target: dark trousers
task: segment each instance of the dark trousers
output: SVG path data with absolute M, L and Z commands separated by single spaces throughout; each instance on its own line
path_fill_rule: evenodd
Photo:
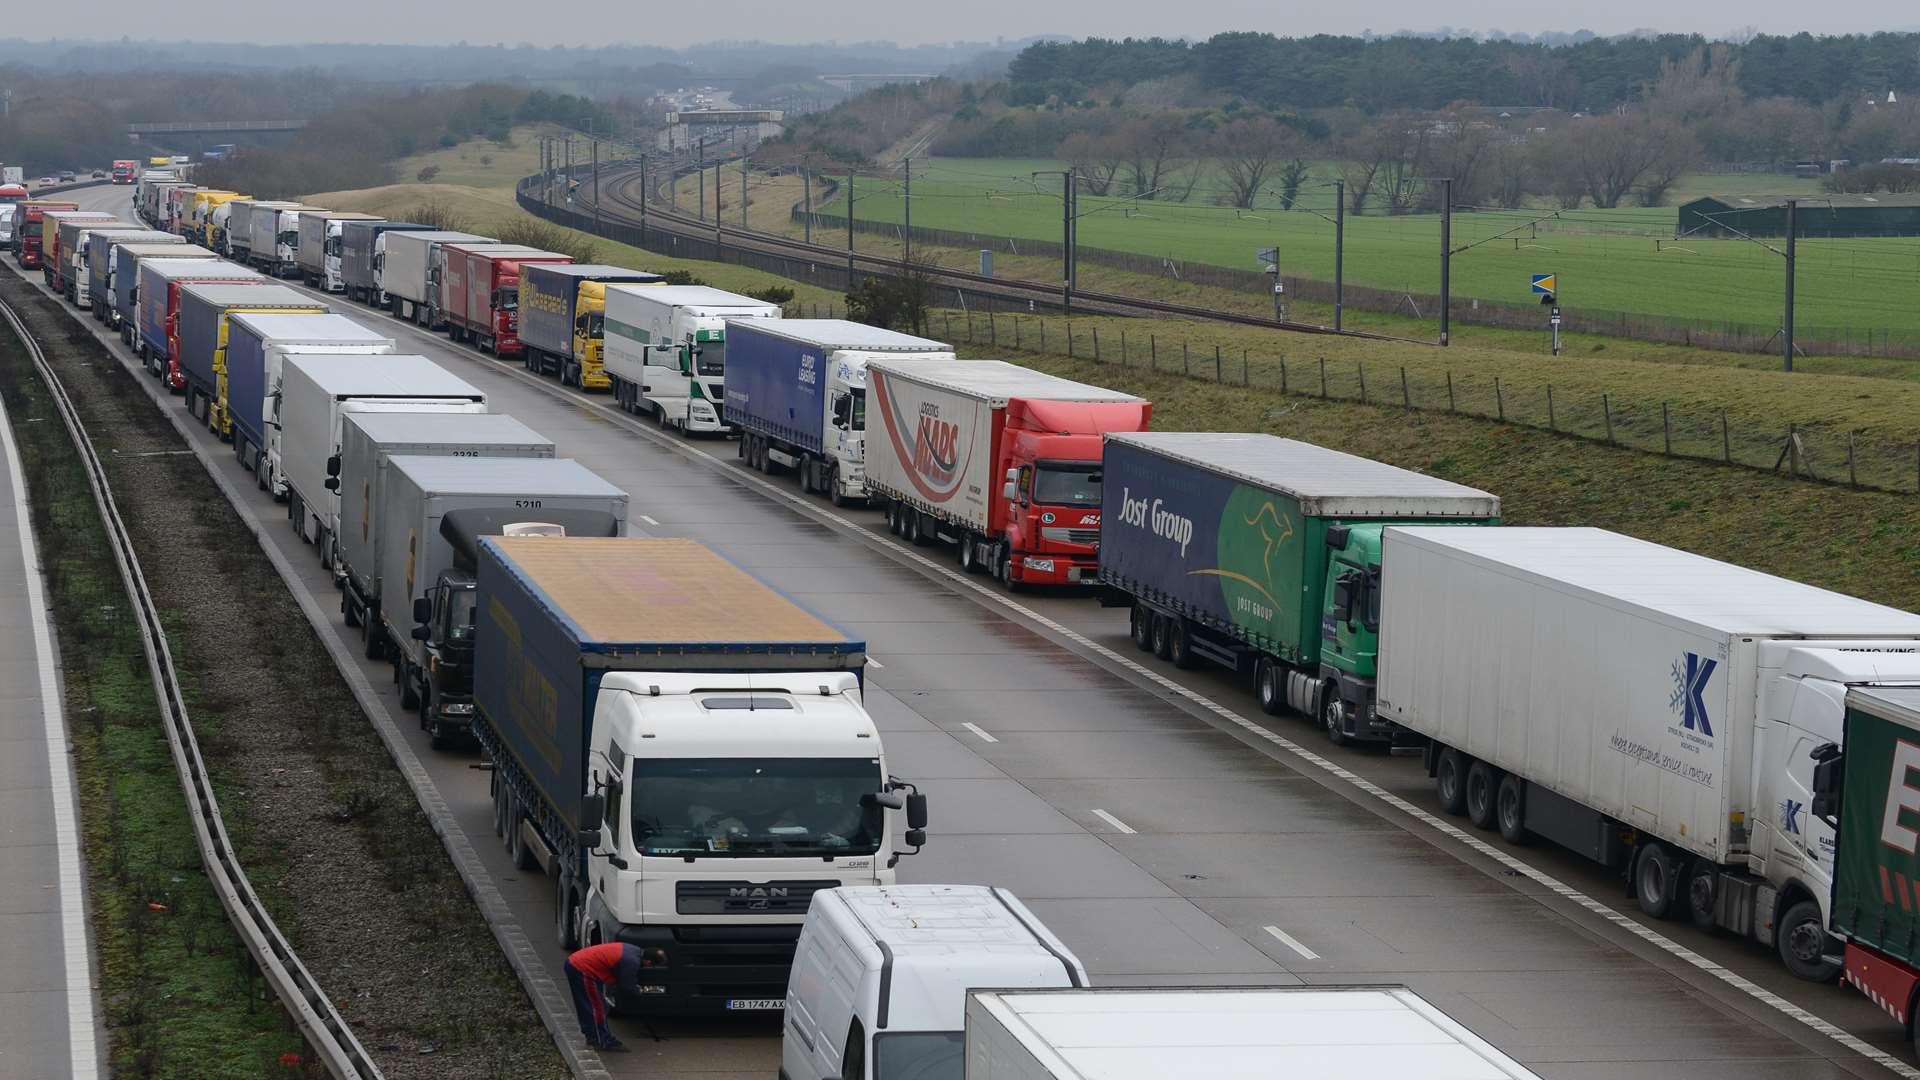
M 571 993 L 581 1031 L 589 1043 L 596 1046 L 613 1041 L 613 1037 L 606 1023 L 605 999 L 598 981 L 589 979 L 568 959 L 563 965 Z

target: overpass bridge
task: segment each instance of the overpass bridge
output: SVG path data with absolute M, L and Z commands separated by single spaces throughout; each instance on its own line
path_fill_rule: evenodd
M 305 126 L 305 120 L 201 120 L 151 123 L 134 123 L 127 125 L 127 134 L 135 139 L 172 135 L 203 135 L 287 132 L 299 130 Z

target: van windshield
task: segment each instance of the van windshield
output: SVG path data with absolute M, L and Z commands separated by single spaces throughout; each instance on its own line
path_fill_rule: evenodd
M 959 1031 L 943 1032 L 898 1032 L 877 1034 L 874 1040 L 874 1080 L 963 1080 L 965 1060 L 964 1033 Z
M 862 804 L 862 796 L 882 790 L 883 782 L 878 762 L 872 759 L 725 759 L 637 759 L 634 764 L 631 813 L 635 846 L 645 855 L 696 855 L 714 857 L 859 855 L 877 852 L 884 827 L 881 807 Z

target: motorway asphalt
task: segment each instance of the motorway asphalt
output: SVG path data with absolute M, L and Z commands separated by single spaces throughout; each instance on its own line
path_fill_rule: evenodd
M 901 861 L 902 881 L 992 883 L 1012 888 L 1078 953 L 1098 984 L 1405 983 L 1545 1077 L 1584 1080 L 1920 1076 L 1894 1022 L 1855 992 L 1796 982 L 1760 947 L 1642 918 L 1613 877 L 1554 848 L 1517 848 L 1432 821 L 1436 807 L 1417 757 L 1331 749 L 1299 719 L 1263 717 L 1245 688 L 1221 672 L 1181 672 L 1130 650 L 1124 614 L 1076 597 L 1010 597 L 983 579 L 960 579 L 940 551 L 909 549 L 886 535 L 876 511 L 840 511 L 742 468 L 730 442 L 670 437 L 606 404 L 334 296 L 333 308 L 386 331 L 487 392 L 492 409 L 513 414 L 630 494 L 633 532 L 700 538 L 866 639 L 873 659 L 867 694 L 894 773 L 921 783 L 932 799 L 932 838 L 924 854 Z M 777 1020 L 620 1026 L 634 1053 L 606 1059 L 615 1075 L 712 1080 L 773 1076 L 779 1053 Z M 486 776 L 473 753 L 433 751 L 389 690 L 383 697 L 530 937 L 557 973 L 550 892 L 543 877 L 515 873 L 492 833 Z M 290 528 L 269 527 L 264 538 L 287 554 L 323 611 L 339 605 L 327 575 Z M 284 520 L 284 508 L 244 484 L 251 509 L 270 526 Z M 128 214 L 126 192 L 95 188 L 82 203 Z M 196 432 L 236 484 L 245 478 L 225 447 Z M 359 660 L 367 677 L 385 687 L 389 668 Z M 359 636 L 336 621 L 330 631 L 351 645 Z
M 10 616 L 0 623 L 0 1077 L 97 1076 L 99 1062 L 85 888 L 75 791 L 52 626 L 45 600 L 18 452 L 9 430 L 0 430 L 0 609 Z M 9 423 L 4 407 L 0 407 L 0 429 Z M 58 424 L 53 416 L 32 418 Z

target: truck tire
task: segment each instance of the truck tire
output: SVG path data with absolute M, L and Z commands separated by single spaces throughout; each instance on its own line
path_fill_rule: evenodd
M 1168 647 L 1168 659 L 1176 669 L 1186 670 L 1196 666 L 1192 648 L 1191 629 L 1184 618 L 1175 618 L 1171 620 Z
M 1686 902 L 1687 912 L 1695 927 L 1711 933 L 1717 926 L 1718 868 L 1706 860 L 1697 858 L 1688 877 Z
M 1528 842 L 1530 835 L 1525 827 L 1525 782 L 1511 773 L 1502 777 L 1496 793 L 1496 813 L 1497 823 L 1501 836 L 1510 844 L 1523 845 Z
M 509 851 L 511 860 L 516 870 L 527 871 L 535 869 L 538 865 L 533 853 L 524 840 L 522 826 L 525 817 L 520 811 L 518 800 L 514 803 L 514 812 L 510 818 Z
M 1329 742 L 1335 746 L 1345 746 L 1349 740 L 1343 725 L 1343 708 L 1337 684 L 1327 683 L 1322 686 L 1320 697 L 1320 725 Z
M 1143 604 L 1137 603 L 1130 609 L 1130 632 L 1133 642 L 1138 649 L 1144 652 L 1151 652 L 1153 647 L 1152 624 L 1155 614 Z
M 914 546 L 924 546 L 927 542 L 925 535 L 925 524 L 924 515 L 919 511 L 910 507 L 905 509 L 906 520 L 905 525 L 905 537 L 908 543 Z
M 1814 982 L 1832 982 L 1838 977 L 1842 966 L 1825 959 L 1827 938 L 1817 902 L 1811 899 L 1803 899 L 1789 906 L 1779 921 L 1776 930 L 1776 944 L 1783 963 L 1795 977 Z
M 1156 613 L 1152 617 L 1150 636 L 1154 655 L 1162 659 L 1170 657 L 1172 632 L 1169 617 Z
M 579 923 L 581 906 L 576 891 L 565 877 L 556 877 L 556 942 L 562 950 L 570 952 L 580 947 Z
M 837 464 L 829 472 L 828 477 L 827 496 L 831 505 L 837 508 L 847 508 L 853 500 L 843 493 Z
M 1649 841 L 1641 845 L 1636 853 L 1633 866 L 1633 882 L 1637 901 L 1643 912 L 1657 919 L 1669 918 L 1674 912 L 1681 887 L 1681 865 L 1661 843 Z M 1783 944 L 1782 953 L 1784 959 L 1787 950 Z M 1784 931 L 1779 938 L 1784 942 Z
M 350 628 L 357 628 L 361 626 L 361 620 L 357 614 L 357 610 L 353 602 L 353 594 L 351 590 L 343 592 L 341 607 L 344 625 Z
M 1279 715 L 1285 707 L 1284 670 L 1270 658 L 1264 656 L 1257 659 L 1254 676 L 1256 697 L 1263 712 L 1269 715 Z
M 1443 748 L 1438 755 L 1435 768 L 1435 787 L 1441 808 L 1446 813 L 1453 816 L 1460 816 L 1466 812 L 1466 776 L 1471 764 L 1471 758 L 1454 748 Z
M 1474 761 L 1467 770 L 1465 797 L 1467 817 L 1472 824 L 1481 829 L 1493 829 L 1496 824 L 1497 791 L 1500 779 L 1500 771 L 1483 761 Z
M 973 533 L 963 532 L 957 545 L 958 552 L 957 559 L 960 571 L 965 574 L 972 574 L 978 572 L 979 564 L 975 556 L 977 540 Z
M 363 652 L 367 659 L 376 661 L 382 659 L 386 654 L 384 635 L 381 628 L 375 626 L 371 620 L 363 617 L 361 621 L 364 638 L 363 643 Z

